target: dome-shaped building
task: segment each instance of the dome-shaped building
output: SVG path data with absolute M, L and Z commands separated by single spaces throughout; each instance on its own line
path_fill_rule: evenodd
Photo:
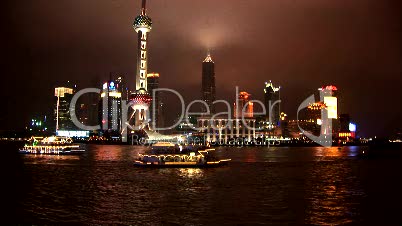
M 151 30 L 152 25 L 152 21 L 151 18 L 146 15 L 140 14 L 142 15 L 137 16 L 134 21 L 133 26 L 136 32 L 138 32 L 138 30 L 144 29 Z

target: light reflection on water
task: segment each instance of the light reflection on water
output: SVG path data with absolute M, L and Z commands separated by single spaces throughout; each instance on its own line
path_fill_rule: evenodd
M 353 213 L 357 214 L 356 209 L 358 207 L 357 203 L 359 203 L 364 199 L 366 195 L 361 184 L 358 177 L 353 174 L 353 167 L 348 163 L 335 162 L 330 165 L 323 163 L 318 165 L 313 168 L 309 169 L 306 184 L 311 192 L 307 194 L 307 198 L 311 203 L 307 209 L 307 213 L 306 222 L 310 224 L 345 224 L 353 222 L 352 218 L 343 217 Z M 335 149 L 325 149 L 329 151 L 328 155 L 332 154 Z
M 33 155 L 29 154 L 27 154 L 22 157 L 26 160 L 27 165 L 28 164 L 59 164 L 63 163 L 65 164 L 71 161 L 75 161 L 80 159 L 80 156 L 76 155 L 53 155 L 37 154 Z
M 179 174 L 181 177 L 190 178 L 199 178 L 203 176 L 203 169 L 195 168 L 185 168 L 181 169 L 177 169 L 179 170 Z
M 315 150 L 314 156 L 327 156 L 336 157 L 343 156 L 344 154 L 341 150 L 336 147 L 314 147 L 314 152 Z
M 135 147 L 131 146 L 111 145 L 98 145 L 93 147 L 92 147 L 94 158 L 94 160 L 98 162 L 105 161 L 131 161 L 138 157 L 138 153 L 143 153 L 144 151 L 149 149 L 149 147 L 141 146 Z
M 390 219 L 398 208 L 382 205 L 383 199 L 371 199 L 369 194 L 374 186 L 374 194 L 382 193 L 388 203 L 398 199 L 401 186 L 393 180 L 392 172 L 399 172 L 400 166 L 399 162 L 389 161 L 366 161 L 354 157 L 359 147 L 326 148 L 320 147 L 303 148 L 259 147 L 240 148 L 220 147 L 213 153 L 219 158 L 231 158 L 232 162 L 227 167 L 206 169 L 187 168 L 147 169 L 133 167 L 133 160 L 141 153 L 145 151 L 147 147 L 109 145 L 90 145 L 86 154 L 79 156 L 21 156 L 24 165 L 14 170 L 21 172 L 16 211 L 19 213 L 14 222 L 33 224 L 75 223 L 84 222 L 90 224 L 140 224 L 151 225 L 168 224 L 187 225 L 260 224 L 264 223 L 279 224 L 338 224 L 371 222 L 375 211 Z M 389 189 L 398 195 L 391 199 Z M 370 182 L 374 177 L 378 181 Z

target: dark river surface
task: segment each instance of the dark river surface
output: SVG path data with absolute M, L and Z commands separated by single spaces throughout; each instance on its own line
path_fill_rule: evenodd
M 229 165 L 220 168 L 200 169 L 146 169 L 132 167 L 133 159 L 147 147 L 133 146 L 88 145 L 88 152 L 81 156 L 44 156 L 10 154 L 3 156 L 3 172 L 6 176 L 3 185 L 3 223 L 24 224 L 56 224 L 63 223 L 149 225 L 215 225 L 302 224 L 349 224 L 402 225 L 402 193 L 401 178 L 402 160 L 393 158 L 365 159 L 355 156 L 361 147 L 326 148 L 322 147 L 246 147 L 242 148 L 220 147 L 216 149 L 216 157 L 233 159 Z

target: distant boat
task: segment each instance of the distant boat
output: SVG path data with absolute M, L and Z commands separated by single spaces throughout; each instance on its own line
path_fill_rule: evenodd
M 139 154 L 139 159 L 134 161 L 134 166 L 143 167 L 149 167 L 164 168 L 168 167 L 191 168 L 215 167 L 225 165 L 232 159 L 223 159 L 219 160 L 214 158 L 211 153 L 216 149 L 212 149 L 200 146 L 194 146 L 183 148 L 179 145 L 168 142 L 158 142 L 152 146 L 151 152 L 146 154 Z
M 34 154 L 55 155 L 77 155 L 82 154 L 86 151 L 78 144 L 74 144 L 72 139 L 68 137 L 54 136 L 49 137 L 32 137 L 28 140 L 28 144 L 26 144 L 23 148 L 19 149 L 19 153 L 24 154 Z

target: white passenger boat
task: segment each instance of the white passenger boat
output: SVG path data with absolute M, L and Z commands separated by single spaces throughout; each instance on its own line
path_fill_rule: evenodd
M 78 144 L 74 144 L 72 139 L 68 137 L 54 136 L 49 137 L 33 137 L 29 139 L 27 144 L 19 150 L 19 153 L 24 154 L 35 154 L 56 155 L 76 155 L 83 154 L 86 150 Z
M 143 154 L 139 154 L 139 158 L 134 163 L 135 166 L 144 167 L 158 167 L 156 168 L 175 167 L 186 168 L 190 167 L 194 168 L 211 167 L 215 167 L 225 165 L 232 159 L 222 159 L 220 160 L 213 157 L 212 152 L 216 149 L 212 149 L 199 146 L 186 147 L 184 148 L 179 145 L 177 145 L 170 143 L 164 142 L 154 144 L 150 153 Z

